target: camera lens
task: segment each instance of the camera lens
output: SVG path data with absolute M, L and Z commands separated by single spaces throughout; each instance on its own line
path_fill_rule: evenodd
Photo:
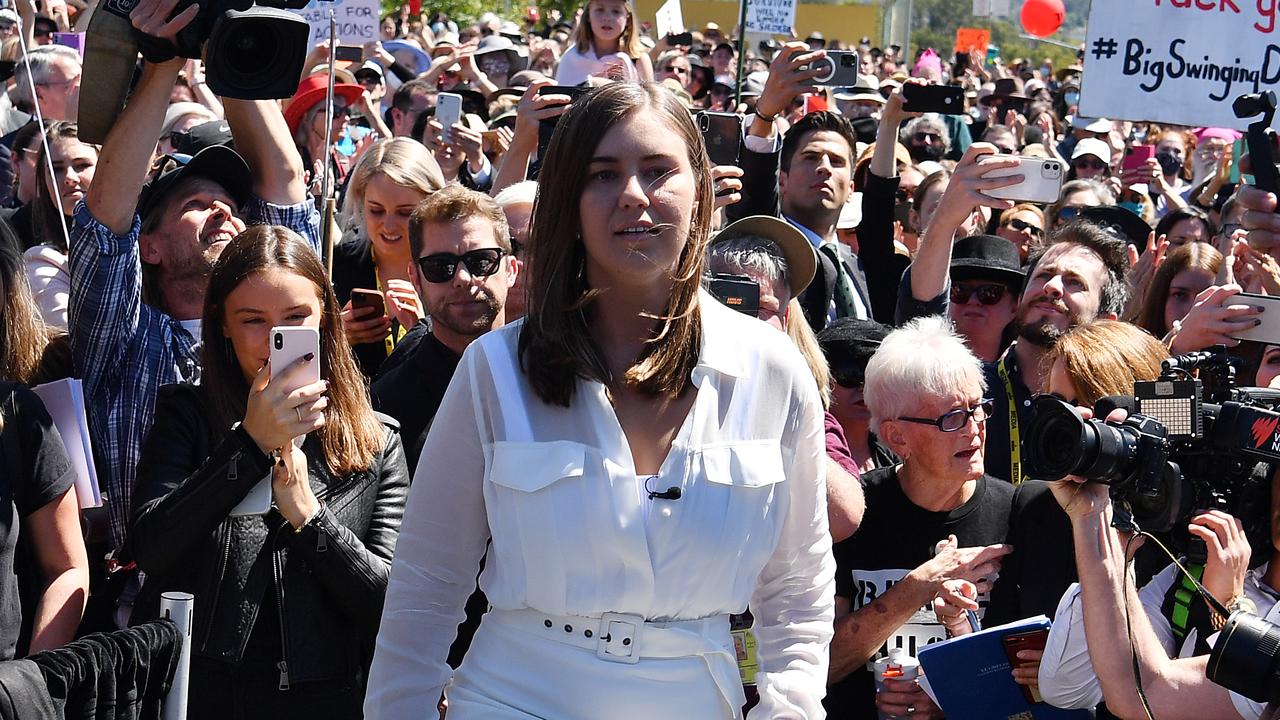
M 854 67 L 857 61 L 856 55 L 841 55 L 841 67 Z
M 1027 472 L 1036 479 L 1056 480 L 1068 475 L 1078 475 L 1094 481 L 1109 482 L 1125 476 L 1132 469 L 1137 450 L 1136 431 L 1131 428 L 1112 426 L 1098 420 L 1082 420 L 1070 405 L 1051 395 L 1042 395 L 1035 399 L 1035 419 L 1027 430 Z
M 283 349 L 283 338 L 282 334 L 278 333 L 274 335 L 274 347 L 278 350 Z

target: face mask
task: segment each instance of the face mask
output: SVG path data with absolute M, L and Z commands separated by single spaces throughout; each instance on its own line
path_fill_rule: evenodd
M 1078 92 L 1068 92 L 1064 94 L 1064 103 L 1068 106 L 1078 105 L 1080 96 Z
M 1140 217 L 1143 215 L 1143 204 L 1136 202 L 1122 202 L 1117 205 L 1129 210 Z
M 1181 168 L 1182 164 L 1181 160 L 1172 153 L 1166 151 L 1156 152 L 1155 158 L 1159 164 L 1164 175 L 1169 176 L 1174 174 Z

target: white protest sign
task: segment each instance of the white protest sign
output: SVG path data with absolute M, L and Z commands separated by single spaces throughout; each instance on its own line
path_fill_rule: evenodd
M 379 0 L 311 0 L 305 8 L 298 12 L 311 26 L 311 42 L 312 46 L 329 38 L 329 11 L 333 11 L 336 22 L 336 33 L 339 44 L 360 46 L 379 39 Z
M 747 2 L 747 21 L 746 26 L 749 31 L 782 35 L 790 35 L 795 24 L 795 19 L 797 0 L 741 0 Z
M 1089 14 L 1080 110 L 1080 115 L 1137 121 L 1153 121 L 1193 126 L 1217 126 L 1243 129 L 1250 120 L 1236 118 L 1230 106 L 1238 95 L 1280 87 L 1280 35 L 1277 31 L 1278 0 L 1092 0 Z
M 1008 17 L 1010 14 L 1010 0 L 991 0 L 990 8 L 991 10 L 991 15 L 998 17 Z
M 684 32 L 686 28 L 683 21 L 680 0 L 668 0 L 657 10 L 655 22 L 658 38 L 664 38 L 671 34 L 678 34 Z
M 992 0 L 973 0 L 972 15 L 976 17 L 986 17 L 992 15 Z

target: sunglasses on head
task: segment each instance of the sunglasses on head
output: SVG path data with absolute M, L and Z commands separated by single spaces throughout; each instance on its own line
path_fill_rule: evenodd
M 976 296 L 980 304 L 988 306 L 994 305 L 1002 300 L 1008 289 L 1006 285 L 995 283 L 969 284 L 953 283 L 950 290 L 950 299 L 952 303 L 959 305 L 967 304 L 972 296 Z
M 1042 236 L 1043 232 L 1042 228 L 1038 227 L 1020 219 L 1015 218 L 1008 221 L 1007 225 L 1016 231 L 1023 232 L 1030 232 L 1033 236 L 1038 237 Z
M 461 255 L 450 253 L 437 253 L 418 258 L 416 262 L 426 281 L 433 283 L 449 282 L 455 277 L 459 264 L 464 265 L 472 277 L 487 277 L 496 273 L 500 267 L 502 258 L 505 254 L 500 248 L 486 248 L 467 252 Z

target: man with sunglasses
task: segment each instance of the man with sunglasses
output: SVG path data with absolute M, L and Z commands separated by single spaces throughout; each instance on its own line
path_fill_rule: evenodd
M 169 101 L 186 59 L 179 57 L 161 62 L 145 61 L 137 84 L 101 150 L 95 183 L 75 212 L 69 252 L 71 287 L 69 326 L 77 375 L 83 378 L 91 433 L 100 458 L 99 475 L 109 506 L 112 547 L 121 547 L 128 529 L 135 471 L 142 444 L 150 429 L 156 396 L 161 384 L 199 381 L 202 306 L 210 271 L 224 246 L 249 224 L 283 225 L 304 236 L 318 252 L 319 218 L 303 183 L 303 166 L 276 101 L 222 100 L 238 151 L 213 146 L 191 156 L 166 156 L 155 169 L 149 166 Z M 172 17 L 178 0 L 142 0 L 130 16 L 138 31 L 169 42 L 195 16 L 196 5 Z

